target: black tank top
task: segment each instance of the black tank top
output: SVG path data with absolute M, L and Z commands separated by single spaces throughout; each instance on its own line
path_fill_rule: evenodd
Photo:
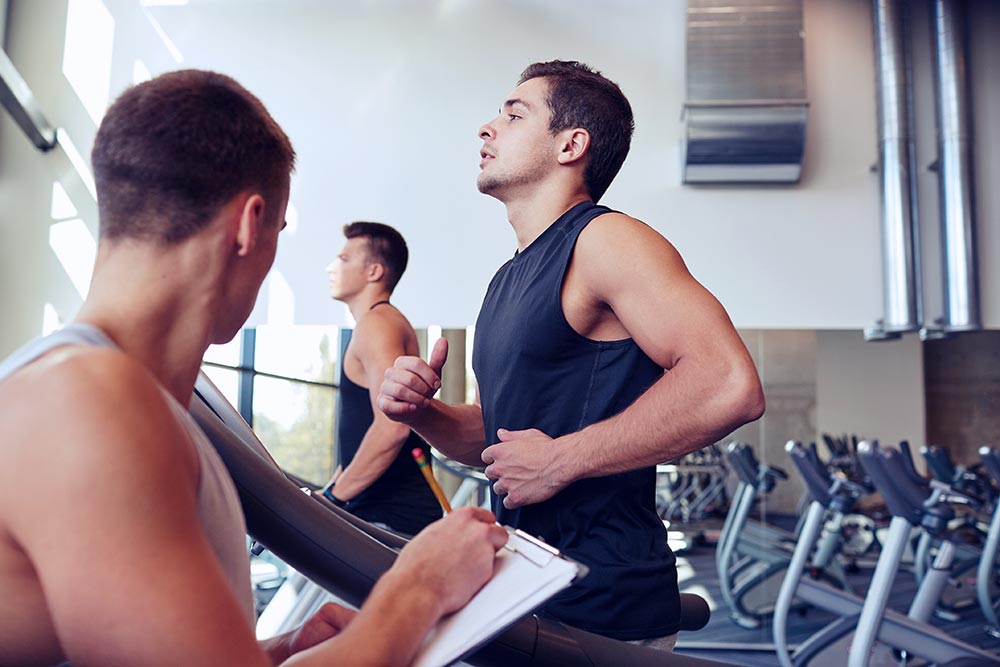
M 537 428 L 555 439 L 620 413 L 664 373 L 631 339 L 607 342 L 589 340 L 573 330 L 566 320 L 561 305 L 561 286 L 579 234 L 592 219 L 610 210 L 585 201 L 566 212 L 526 248 L 501 267 L 490 284 L 475 329 L 473 366 L 479 386 L 487 444 L 495 444 L 497 428 L 516 430 Z M 539 613 L 582 629 L 628 641 L 670 635 L 678 630 L 680 605 L 674 556 L 667 546 L 665 529 L 655 510 L 655 469 L 651 467 L 619 474 L 577 481 L 542 503 L 507 511 L 494 495 L 492 504 L 499 521 L 542 537 L 591 569 L 588 576 L 554 598 Z
M 412 449 L 420 447 L 430 462 L 429 446 L 412 430 L 397 456 L 381 476 L 348 503 L 347 509 L 364 520 L 383 523 L 404 534 L 414 535 L 430 523 L 442 517 L 442 510 L 412 456 Z M 354 458 L 364 436 L 374 419 L 368 390 L 352 382 L 345 374 L 342 366 L 339 392 L 340 410 L 338 430 L 339 459 L 345 470 Z

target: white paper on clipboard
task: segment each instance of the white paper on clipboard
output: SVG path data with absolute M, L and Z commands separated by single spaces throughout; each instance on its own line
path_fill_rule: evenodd
M 510 535 L 506 546 L 497 552 L 493 576 L 465 607 L 440 621 L 424 640 L 413 663 L 414 667 L 444 667 L 461 658 L 568 586 L 576 579 L 586 575 L 587 567 L 561 555 L 555 548 L 518 530 L 507 528 Z

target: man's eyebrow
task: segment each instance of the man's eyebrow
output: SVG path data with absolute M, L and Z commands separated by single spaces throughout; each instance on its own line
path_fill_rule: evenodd
M 523 106 L 526 110 L 531 111 L 531 105 L 525 101 L 518 98 L 509 99 L 504 102 L 503 107 L 505 109 L 509 109 L 515 106 Z

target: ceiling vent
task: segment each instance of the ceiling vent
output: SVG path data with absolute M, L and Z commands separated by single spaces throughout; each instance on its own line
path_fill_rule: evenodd
M 687 101 L 684 108 L 683 182 L 688 183 L 797 183 L 801 176 L 808 103 L 805 99 L 802 0 L 687 0 Z

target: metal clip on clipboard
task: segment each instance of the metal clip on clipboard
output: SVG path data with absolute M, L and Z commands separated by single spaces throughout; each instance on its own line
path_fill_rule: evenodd
M 539 567 L 545 567 L 555 558 L 559 557 L 572 562 L 578 567 L 577 579 L 583 578 L 589 571 L 585 565 L 563 555 L 558 549 L 523 531 L 509 526 L 503 526 L 507 531 L 510 537 L 503 548 L 522 556 Z

